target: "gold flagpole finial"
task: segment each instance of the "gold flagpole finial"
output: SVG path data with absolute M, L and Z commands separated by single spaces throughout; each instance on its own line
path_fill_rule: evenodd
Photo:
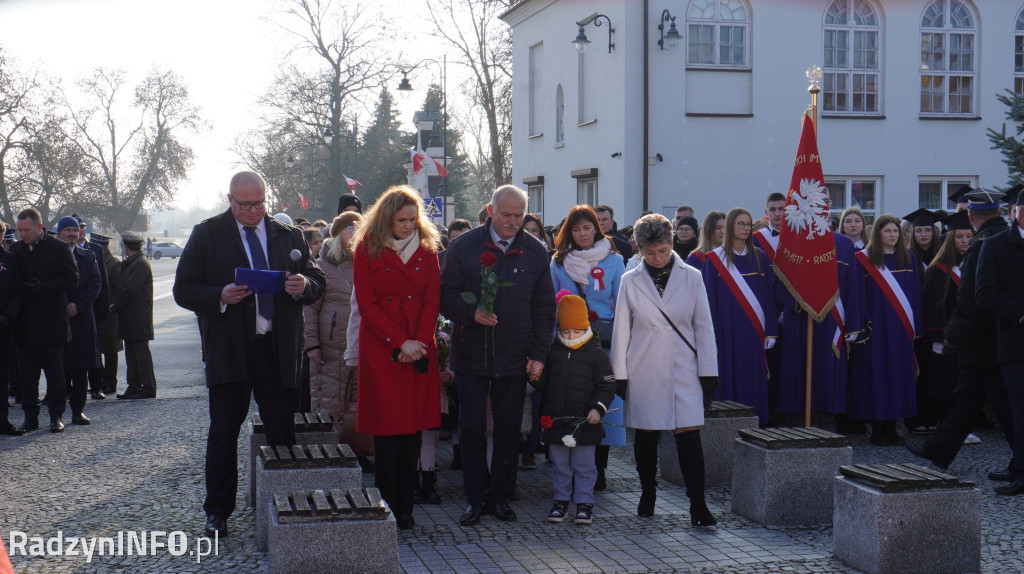
M 815 65 L 805 71 L 805 75 L 809 81 L 808 91 L 811 95 L 811 107 L 812 119 L 815 130 L 817 134 L 818 118 L 818 95 L 821 90 L 820 86 L 823 76 L 823 71 L 819 66 Z

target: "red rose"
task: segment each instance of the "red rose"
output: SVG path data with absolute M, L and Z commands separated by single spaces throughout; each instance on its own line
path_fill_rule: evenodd
M 543 414 L 540 418 L 540 426 L 545 429 L 552 427 L 553 421 L 552 417 Z
M 497 263 L 497 257 L 494 253 L 488 252 L 484 252 L 479 256 L 479 260 L 482 266 L 487 267 L 491 267 Z
M 588 320 L 591 324 L 596 323 L 599 319 L 598 314 L 594 311 L 589 311 L 588 314 Z

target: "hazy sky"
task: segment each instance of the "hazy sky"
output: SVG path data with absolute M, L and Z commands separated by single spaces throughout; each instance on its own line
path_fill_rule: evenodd
M 190 179 L 178 187 L 177 202 L 180 207 L 213 205 L 216 196 L 224 193 L 236 159 L 229 149 L 238 133 L 257 126 L 254 105 L 257 95 L 267 88 L 281 62 L 287 39 L 266 17 L 278 4 L 273 0 L 177 0 L 170 2 L 151 0 L 0 0 L 0 43 L 23 71 L 36 68 L 63 79 L 67 86 L 97 66 L 126 69 L 131 87 L 155 66 L 170 68 L 185 79 L 194 102 L 201 106 L 204 119 L 211 125 L 208 131 L 188 140 L 197 155 Z M 410 36 L 426 26 L 416 15 L 425 13 L 422 0 L 379 0 L 373 4 L 400 22 L 410 48 Z M 411 113 L 422 101 L 428 81 L 440 75 L 431 67 L 413 79 L 417 92 L 405 102 L 398 100 L 404 126 L 411 130 Z M 421 36 L 416 45 L 417 54 L 441 59 L 445 47 Z M 449 64 L 449 93 L 457 83 L 459 71 Z

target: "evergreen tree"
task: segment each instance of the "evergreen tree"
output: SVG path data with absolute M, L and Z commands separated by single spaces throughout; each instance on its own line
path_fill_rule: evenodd
M 463 146 L 463 139 L 461 131 L 453 128 L 451 120 L 452 110 L 450 105 L 448 109 L 448 124 L 446 148 L 448 159 L 446 168 L 448 172 L 448 195 L 455 198 L 456 214 L 449 214 L 449 217 L 465 217 L 466 213 L 472 212 L 474 218 L 479 206 L 464 206 L 463 204 L 467 199 L 466 187 L 469 171 L 469 165 L 465 158 Z M 431 111 L 441 113 L 442 121 L 438 123 L 437 130 L 444 130 L 444 113 L 442 88 L 439 84 L 434 83 L 429 86 L 422 108 L 423 111 Z M 416 136 L 414 133 L 409 141 L 409 147 L 414 146 Z
M 409 161 L 409 157 L 407 141 L 409 136 L 399 128 L 402 123 L 398 120 L 393 97 L 385 87 L 381 92 L 374 114 L 373 120 L 363 135 L 362 147 L 360 151 L 361 161 L 345 175 L 360 181 L 363 186 L 357 186 L 356 190 L 365 207 L 371 205 L 389 186 L 407 183 L 407 171 L 402 165 Z
M 1008 90 L 1006 94 L 997 95 L 997 99 L 1008 107 L 1005 115 L 1007 119 L 1016 124 L 1016 136 L 1008 136 L 1005 122 L 1000 132 L 988 127 L 988 137 L 993 144 L 992 149 L 999 149 L 1004 157 L 1003 161 L 1008 167 L 1008 173 L 1011 186 L 1017 184 L 1024 183 L 1024 143 L 1019 138 L 1024 132 L 1024 96 Z

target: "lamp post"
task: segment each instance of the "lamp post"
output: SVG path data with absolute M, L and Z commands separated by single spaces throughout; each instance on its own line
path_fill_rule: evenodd
M 398 91 L 407 93 L 413 91 L 413 87 L 408 78 L 408 73 L 413 71 L 418 67 L 429 62 L 438 66 L 441 74 L 442 100 L 442 166 L 445 174 L 442 178 L 440 186 L 442 203 L 441 208 L 441 214 L 442 224 L 447 224 L 447 195 L 449 182 L 447 172 L 447 125 L 448 121 L 447 108 L 446 69 L 446 53 L 441 62 L 431 59 L 424 59 L 410 67 L 407 71 L 403 71 L 403 77 L 398 87 Z
M 313 215 L 312 219 L 316 220 L 316 206 L 314 200 L 313 186 L 314 174 L 314 160 L 313 162 L 314 149 L 318 142 L 318 138 L 322 137 L 322 141 L 329 147 L 333 139 L 333 133 L 330 127 L 325 127 L 321 135 L 316 131 L 310 132 L 309 151 L 309 178 L 308 191 L 309 195 L 308 199 L 313 205 Z M 296 161 L 290 153 L 285 163 L 289 169 L 294 168 Z

